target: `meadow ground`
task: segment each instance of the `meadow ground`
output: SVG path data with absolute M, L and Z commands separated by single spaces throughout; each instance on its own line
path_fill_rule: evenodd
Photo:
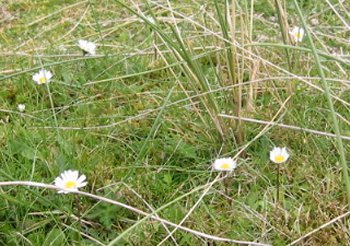
M 317 1 L 299 0 L 282 1 L 262 0 L 223 1 L 187 0 L 180 1 L 164 0 L 155 1 L 127 0 L 103 1 L 15 0 L 0 0 L 0 245 L 226 245 L 236 240 L 268 245 L 350 245 L 349 194 L 347 168 L 350 134 L 349 94 L 350 80 L 350 1 L 332 0 Z M 59 174 L 68 169 L 75 170 L 86 175 L 88 184 L 79 190 L 89 194 L 60 194 L 51 187 L 44 188 L 15 184 L 5 186 L 5 181 L 30 181 L 51 184 Z M 216 158 L 233 157 L 238 167 L 231 172 L 218 172 L 211 167 Z M 286 163 L 276 164 L 270 161 L 269 153 L 274 146 L 287 147 L 290 157 Z M 33 81 L 32 76 L 43 68 L 53 73 L 50 83 L 38 84 Z M 96 55 L 84 54 L 77 44 L 78 40 L 87 40 L 97 44 Z M 302 41 L 294 40 L 290 32 L 296 25 L 306 30 Z M 100 197 L 87 197 L 91 193 Z

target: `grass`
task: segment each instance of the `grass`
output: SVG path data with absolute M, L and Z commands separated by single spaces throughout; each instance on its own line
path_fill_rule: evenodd
M 26 1 L 6 1 L 0 8 L 0 182 L 17 182 L 10 185 L 0 184 L 0 245 L 225 245 L 229 242 L 245 241 L 271 245 L 347 245 L 350 236 L 349 229 L 347 191 L 342 182 L 349 179 L 342 171 L 346 170 L 349 147 L 349 59 L 348 29 L 350 6 L 346 1 L 329 1 L 313 3 L 306 1 L 281 1 L 279 17 L 273 1 L 233 1 L 235 5 L 218 1 L 147 1 Z M 28 181 L 49 184 L 63 171 L 68 169 L 78 170 L 87 176 L 88 185 L 76 194 L 57 194 L 52 186 L 35 187 L 17 181 Z M 279 202 L 276 202 L 276 166 L 269 161 L 269 152 L 273 146 L 286 146 L 291 154 L 290 160 L 280 167 Z M 211 171 L 210 164 L 218 157 L 234 157 L 239 165 L 231 175 Z M 286 26 L 280 27 L 280 23 L 310 28 L 302 43 L 294 45 L 286 39 Z M 42 67 L 54 73 L 52 83 L 40 86 L 32 82 L 32 75 Z M 76 43 L 79 38 L 98 43 L 97 56 L 83 56 Z M 17 110 L 17 104 L 27 105 L 24 114 Z M 340 159 L 342 147 L 345 153 Z

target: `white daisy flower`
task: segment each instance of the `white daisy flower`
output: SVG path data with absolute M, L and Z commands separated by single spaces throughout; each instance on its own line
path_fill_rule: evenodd
M 84 52 L 89 54 L 91 55 L 95 55 L 96 53 L 96 45 L 95 43 L 84 40 L 78 40 L 78 44 L 79 48 L 83 50 Z
M 219 158 L 221 159 L 216 159 L 212 166 L 216 171 L 231 171 L 235 169 L 236 167 L 236 162 L 231 158 Z
M 285 147 L 284 148 L 274 147 L 270 152 L 270 160 L 275 163 L 280 164 L 286 162 L 289 157 L 289 155 Z
M 83 182 L 86 180 L 86 176 L 82 174 L 79 178 L 79 171 L 67 170 L 60 174 L 60 176 L 55 179 L 54 184 L 56 187 L 64 189 L 65 190 L 59 190 L 58 193 L 63 193 L 67 194 L 67 193 L 71 192 L 66 190 L 77 191 L 79 187 L 80 188 L 86 186 L 88 182 Z
M 289 33 L 294 43 L 302 42 L 305 32 L 303 28 L 301 27 L 294 27 Z
M 50 83 L 50 81 L 53 76 L 53 74 L 51 72 L 44 69 L 41 69 L 39 72 L 34 74 L 32 78 L 37 84 L 41 84 Z
M 17 108 L 20 113 L 21 111 L 21 113 L 25 111 L 25 106 L 26 108 L 25 104 L 18 104 Z

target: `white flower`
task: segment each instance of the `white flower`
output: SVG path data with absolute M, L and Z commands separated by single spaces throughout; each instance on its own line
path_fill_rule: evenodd
M 60 176 L 55 179 L 54 184 L 56 187 L 64 189 L 65 190 L 59 190 L 58 193 L 64 193 L 66 194 L 70 192 L 69 190 L 73 191 L 77 191 L 78 189 L 87 185 L 87 182 L 83 182 L 86 180 L 86 176 L 84 175 L 79 176 L 79 171 L 67 170 L 60 174 Z
M 27 107 L 23 104 L 18 104 L 17 109 L 19 110 L 17 111 L 24 112 L 25 111 L 25 107 Z
M 91 55 L 95 55 L 96 53 L 96 45 L 95 43 L 84 40 L 78 40 L 78 44 L 79 48 L 83 50 L 85 52 Z
M 302 42 L 305 32 L 303 28 L 301 27 L 294 27 L 289 33 L 294 43 Z
M 231 158 L 219 158 L 221 159 L 216 159 L 212 166 L 215 169 L 213 170 L 222 171 L 231 171 L 236 168 L 236 162 Z
M 286 162 L 289 157 L 289 155 L 285 147 L 284 148 L 274 147 L 270 152 L 270 160 L 275 163 L 280 164 Z
M 33 78 L 33 79 L 37 84 L 41 84 L 50 83 L 50 81 L 53 75 L 51 72 L 44 69 L 41 69 L 38 73 L 34 74 L 32 78 Z

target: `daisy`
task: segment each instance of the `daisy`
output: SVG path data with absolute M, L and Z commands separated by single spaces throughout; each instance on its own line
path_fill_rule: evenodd
M 302 42 L 305 32 L 303 28 L 301 27 L 294 27 L 289 33 L 294 43 Z
M 37 73 L 35 73 L 32 77 L 32 78 L 37 84 L 41 84 L 50 83 L 50 81 L 53 76 L 53 74 L 51 72 L 44 69 L 42 69 Z
M 79 48 L 83 50 L 85 54 L 95 55 L 96 53 L 96 45 L 95 43 L 84 40 L 78 40 L 78 44 Z
M 25 111 L 25 106 L 26 108 L 25 104 L 18 104 L 17 108 L 20 113 L 21 111 L 21 113 Z
M 270 160 L 275 163 L 280 164 L 286 162 L 289 157 L 289 155 L 285 147 L 284 148 L 274 147 L 270 152 Z
M 86 176 L 82 174 L 79 178 L 79 171 L 67 170 L 60 174 L 60 176 L 55 179 L 54 184 L 57 187 L 62 189 L 64 190 L 59 190 L 58 193 L 63 193 L 67 194 L 67 193 L 71 192 L 66 190 L 77 191 L 79 190 L 77 189 L 87 185 L 87 182 L 83 182 L 86 180 Z
M 231 171 L 235 169 L 236 167 L 236 162 L 231 158 L 219 158 L 221 159 L 216 159 L 212 166 L 216 171 Z

